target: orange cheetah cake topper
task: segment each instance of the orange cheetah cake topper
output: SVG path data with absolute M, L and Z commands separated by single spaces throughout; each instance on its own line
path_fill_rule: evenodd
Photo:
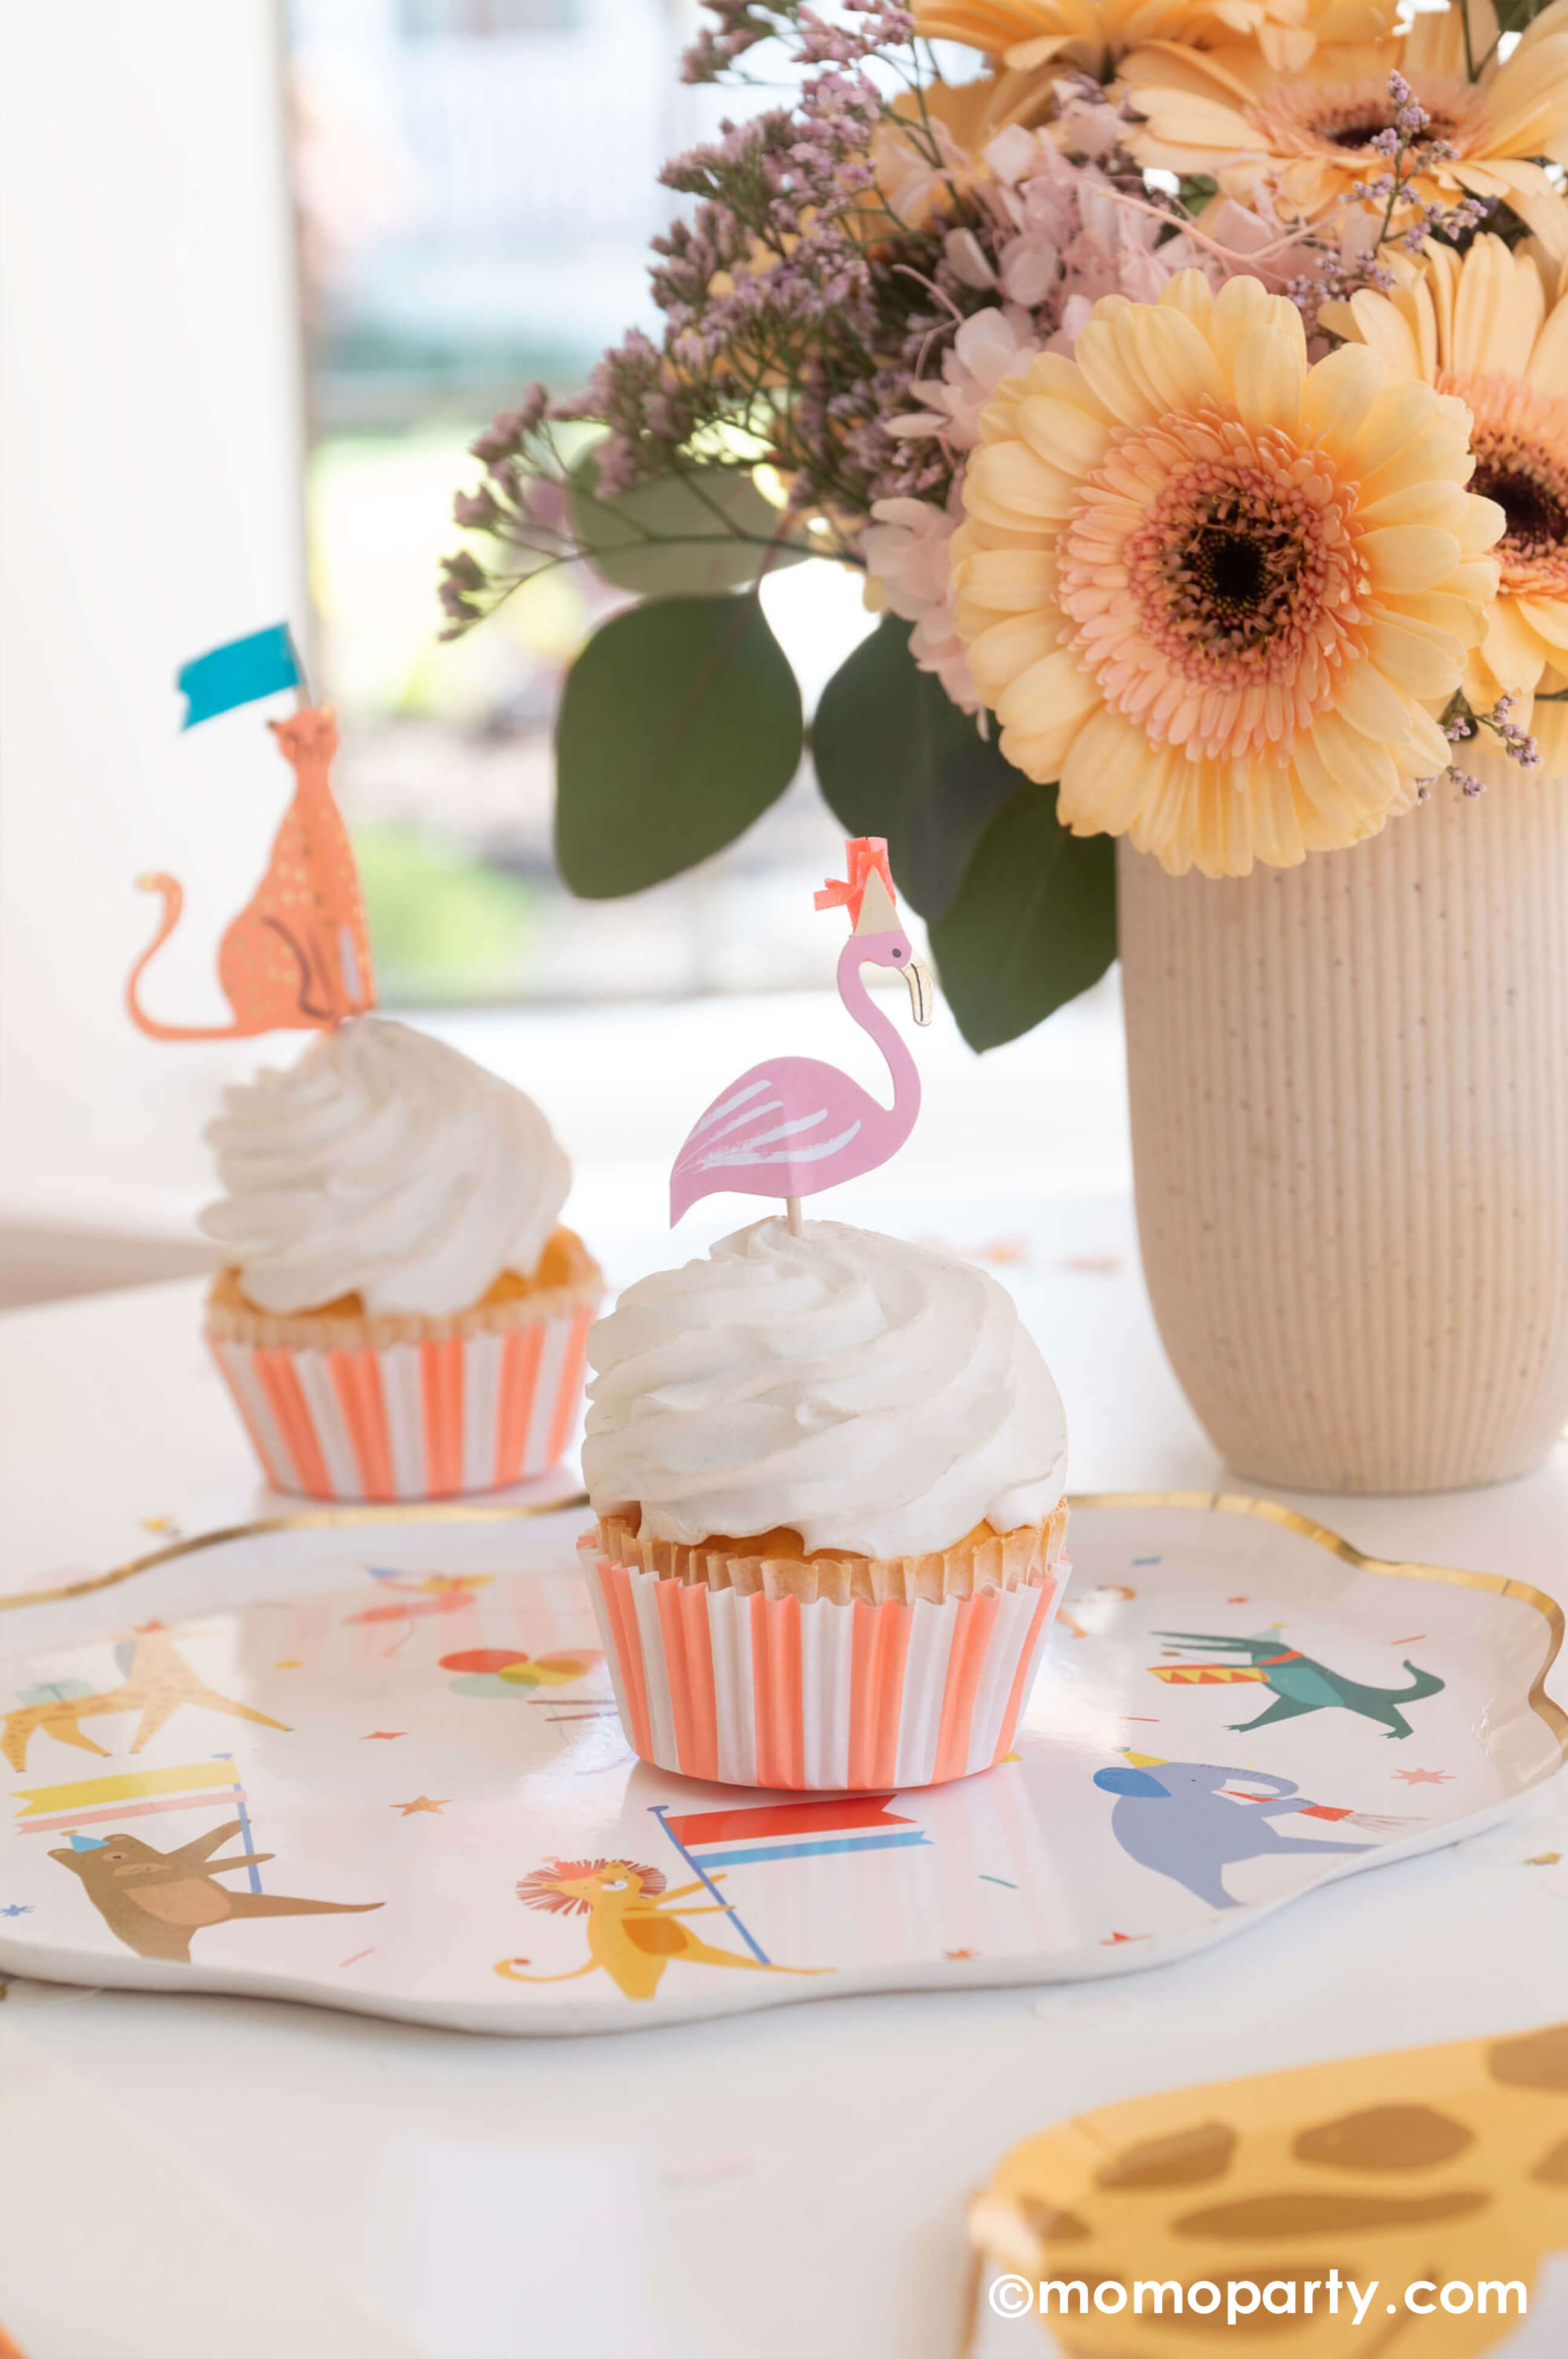
M 340 740 L 332 708 L 309 704 L 303 674 L 286 624 L 211 651 L 182 668 L 177 683 L 189 698 L 186 727 L 291 685 L 299 691 L 300 707 L 290 718 L 268 723 L 295 774 L 295 793 L 277 831 L 266 870 L 254 896 L 225 930 L 218 954 L 219 978 L 234 1016 L 227 1026 L 190 1027 L 166 1024 L 146 1014 L 137 995 L 142 973 L 179 921 L 184 893 L 175 877 L 157 872 L 137 881 L 163 897 L 163 913 L 154 939 L 136 962 L 126 984 L 127 1009 L 139 1028 L 155 1038 L 189 1040 L 242 1038 L 286 1028 L 326 1029 L 376 1005 L 373 967 L 359 878 L 348 833 L 331 794 L 329 770 Z

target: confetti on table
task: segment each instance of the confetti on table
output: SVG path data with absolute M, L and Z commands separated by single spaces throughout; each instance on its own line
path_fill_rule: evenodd
M 1009 1889 L 1016 1890 L 1020 1887 L 1014 1883 L 980 1872 L 979 1880 L 989 1881 Z
M 15 1919 L 28 1913 L 33 1913 L 33 1904 L 11 1904 L 0 1909 L 0 1915 L 9 1919 Z
M 980 1954 L 968 1948 L 944 1950 L 943 1956 L 949 1961 L 962 1961 L 974 1959 Z
M 374 1953 L 373 1948 L 368 1948 L 339 1962 L 341 1969 L 350 1966 Z
M 1111 1946 L 1126 1944 L 1146 1940 L 1152 1937 L 1146 1934 L 1131 1935 L 1114 1930 L 1110 1936 L 1102 1938 L 1100 1946 Z
M 408 1732 L 391 1732 L 379 1730 L 366 1733 L 360 1741 L 390 1740 L 405 1735 Z

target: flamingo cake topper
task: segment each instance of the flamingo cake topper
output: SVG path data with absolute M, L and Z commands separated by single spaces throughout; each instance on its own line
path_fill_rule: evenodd
M 694 1202 L 710 1193 L 730 1191 L 784 1197 L 791 1232 L 800 1234 L 800 1200 L 881 1166 L 908 1137 L 920 1108 L 920 1082 L 914 1058 L 891 1020 L 873 1006 L 860 971 L 867 962 L 904 973 L 917 1025 L 931 1021 L 931 979 L 899 923 L 884 839 L 862 838 L 847 842 L 848 881 L 831 880 L 816 897 L 816 908 L 845 907 L 853 929 L 838 962 L 837 984 L 847 1011 L 882 1051 L 894 1086 L 891 1109 L 836 1068 L 815 1059 L 776 1058 L 751 1069 L 723 1091 L 695 1125 L 676 1158 L 671 1175 L 671 1225 L 675 1225 Z
M 160 873 L 142 876 L 140 885 L 161 895 L 164 908 L 154 939 L 134 965 L 125 988 L 129 1013 L 139 1028 L 156 1038 L 190 1040 L 243 1038 L 283 1028 L 327 1029 L 376 1004 L 368 934 L 351 844 L 330 788 L 330 766 L 340 740 L 331 707 L 313 706 L 286 625 L 211 651 L 181 669 L 178 683 L 189 698 L 186 727 L 286 687 L 297 688 L 300 709 L 285 720 L 268 723 L 295 774 L 295 792 L 278 828 L 266 870 L 253 897 L 224 931 L 218 956 L 219 978 L 233 1015 L 230 1025 L 197 1028 L 163 1023 L 146 1013 L 137 995 L 142 973 L 174 929 L 184 905 L 177 879 Z

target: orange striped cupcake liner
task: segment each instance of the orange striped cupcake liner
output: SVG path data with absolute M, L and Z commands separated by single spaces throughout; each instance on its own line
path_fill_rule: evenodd
M 347 1503 L 427 1500 L 501 1487 L 544 1473 L 560 1462 L 571 1438 L 582 1397 L 587 1336 L 600 1304 L 597 1288 L 524 1297 L 460 1321 L 400 1321 L 400 1340 L 364 1341 L 351 1320 L 324 1321 L 318 1343 L 274 1340 L 259 1317 L 243 1321 L 210 1305 L 207 1339 L 271 1487 L 284 1493 Z
M 1061 1556 L 1019 1584 L 945 1598 L 811 1599 L 670 1579 L 605 1555 L 597 1530 L 579 1541 L 579 1554 L 605 1649 L 623 1730 L 637 1755 L 660 1767 L 712 1782 L 786 1790 L 853 1791 L 942 1784 L 988 1768 L 1009 1752 L 1071 1568 Z

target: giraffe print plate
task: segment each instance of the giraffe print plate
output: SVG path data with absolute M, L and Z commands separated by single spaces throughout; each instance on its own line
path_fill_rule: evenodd
M 260 1994 L 501 2034 L 591 2032 L 881 1989 L 1079 1980 L 1153 1965 L 1209 1945 L 1326 1881 L 1472 1833 L 1563 1762 L 1568 1723 L 1541 1689 L 1563 1625 L 1550 1600 L 1492 1577 L 1376 1562 L 1270 1502 L 1196 1496 L 1079 1500 L 1070 1527 L 1075 1576 L 1011 1755 L 988 1773 L 941 1788 L 806 1798 L 702 1785 L 636 1761 L 624 1740 L 572 1544 L 581 1514 L 483 1507 L 309 1513 L 177 1546 L 68 1603 L 32 1603 L 14 1617 L 24 1653 L 0 1663 L 0 1973 L 77 1983 Z

